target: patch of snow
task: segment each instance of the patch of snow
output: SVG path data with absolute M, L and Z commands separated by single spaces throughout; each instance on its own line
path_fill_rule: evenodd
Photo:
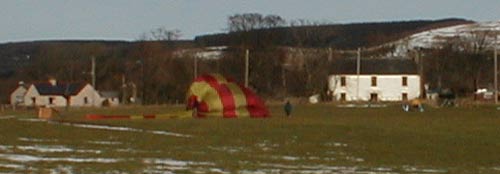
M 429 173 L 445 173 L 449 172 L 447 170 L 437 169 L 422 169 L 418 172 Z
M 197 58 L 206 59 L 218 59 L 222 57 L 223 53 L 222 51 L 216 50 L 214 51 L 208 51 L 196 52 L 194 56 Z
M 19 141 L 32 142 L 56 142 L 59 140 L 55 139 L 41 139 L 31 138 L 23 137 L 19 137 L 18 139 Z
M 403 56 L 407 54 L 410 50 L 414 50 L 416 48 L 430 48 L 438 46 L 441 43 L 445 42 L 447 38 L 457 37 L 464 41 L 468 40 L 481 39 L 474 37 L 478 37 L 471 33 L 479 32 L 483 32 L 487 34 L 492 34 L 495 32 L 500 32 L 500 21 L 492 21 L 488 22 L 481 22 L 469 24 L 465 24 L 435 29 L 422 32 L 414 34 L 408 37 L 392 43 L 386 45 L 396 45 L 395 56 Z M 500 39 L 496 40 L 493 35 L 486 37 L 486 42 L 487 46 L 492 48 L 494 45 L 499 43 Z
M 58 174 L 63 173 L 67 174 L 71 174 L 75 173 L 73 172 L 74 170 L 72 166 L 66 166 L 58 165 L 56 168 L 52 169 L 50 169 L 50 173 L 53 174 Z
M 211 162 L 204 162 L 186 161 L 182 161 L 171 159 L 150 158 L 148 159 L 143 159 L 144 163 L 151 164 L 157 164 L 170 165 L 185 166 L 189 165 L 196 166 L 215 166 L 215 163 Z
M 242 170 L 237 173 L 239 174 L 266 174 L 266 172 L 257 170 L 257 171 L 246 170 Z
M 326 146 L 333 147 L 347 147 L 348 145 L 344 143 L 336 142 L 332 142 L 328 143 L 325 143 Z
M 187 138 L 192 137 L 191 135 L 187 135 L 183 134 L 170 132 L 162 131 L 148 131 L 148 132 L 159 135 L 165 135 L 169 136 L 182 137 Z
M 152 151 L 140 150 L 135 149 L 131 148 L 125 148 L 127 149 L 121 148 L 115 149 L 116 152 L 120 152 L 133 153 L 147 153 Z M 156 153 L 161 152 L 159 151 L 154 151 L 152 152 Z
M 357 171 L 358 167 L 337 166 L 317 165 L 296 165 L 276 164 L 262 163 L 258 165 L 266 168 L 279 169 L 283 170 L 279 173 L 357 173 L 354 171 Z M 268 169 L 261 169 L 257 171 L 262 171 L 266 173 L 267 173 Z
M 281 159 L 289 161 L 296 161 L 300 159 L 300 157 L 288 156 L 281 156 Z
M 333 157 L 326 157 L 322 159 L 325 161 L 334 161 L 337 159 Z
M 160 164 L 162 165 L 158 165 L 154 166 L 154 169 L 159 170 L 178 171 L 179 170 L 186 170 L 190 169 L 189 167 L 182 165 L 170 165 Z
M 143 161 L 146 163 L 157 164 L 159 164 L 173 166 L 187 166 L 189 162 L 176 160 L 170 159 L 147 159 Z
M 81 153 L 88 153 L 101 154 L 102 152 L 103 151 L 99 150 L 85 149 L 79 149 L 74 152 Z
M 319 160 L 322 158 L 315 156 L 310 156 L 305 159 L 312 160 Z
M 208 148 L 216 151 L 226 152 L 231 153 L 235 153 L 242 152 L 246 149 L 242 147 L 234 147 L 226 146 L 218 147 L 208 146 Z
M 166 172 L 175 171 L 183 171 L 187 170 L 192 171 L 198 167 L 201 166 L 215 166 L 215 164 L 210 162 L 201 162 L 187 161 L 183 161 L 171 159 L 149 158 L 142 161 L 146 164 L 152 164 L 155 166 L 150 166 L 144 171 L 148 173 L 152 171 L 162 171 Z M 215 172 L 220 173 L 225 173 L 221 170 L 215 170 L 211 172 L 213 173 Z M 205 171 L 201 171 L 201 173 L 206 173 L 207 171 L 206 170 L 211 170 L 206 168 Z
M 261 150 L 266 151 L 270 151 L 274 149 L 275 148 L 281 147 L 280 146 L 280 144 L 274 143 L 272 143 L 268 140 L 264 140 L 263 142 L 257 143 L 256 142 L 255 146 L 260 148 Z M 294 142 L 297 140 L 293 139 L 295 137 L 293 137 L 292 136 L 292 142 Z
M 178 137 L 188 138 L 192 137 L 191 135 L 169 132 L 165 131 L 147 130 L 133 128 L 127 127 L 112 126 L 102 125 L 85 124 L 77 123 L 65 123 L 53 122 L 49 122 L 52 124 L 58 124 L 75 127 L 82 128 L 91 129 L 108 130 L 117 131 L 132 132 L 145 133 L 149 133 L 159 135 L 164 135 Z
M 376 167 L 378 168 L 374 168 L 371 170 L 383 172 L 386 171 L 384 172 L 391 171 L 394 169 L 384 167 Z
M 118 145 L 123 144 L 123 142 L 115 141 L 88 141 L 87 143 L 91 144 L 106 145 Z
M 32 151 L 44 153 L 62 152 L 73 152 L 76 150 L 69 148 L 68 148 L 64 146 L 50 146 L 36 145 L 34 146 L 16 146 L 16 148 L 25 151 Z
M 7 145 L 0 145 L 0 150 L 3 151 L 12 151 L 10 150 L 14 147 L 13 146 Z
M 0 154 L 0 159 L 3 159 L 11 161 L 24 163 L 29 162 L 65 162 L 86 163 L 116 163 L 120 161 L 122 160 L 111 158 L 73 158 L 69 157 L 65 158 L 59 157 L 40 157 L 31 155 L 15 154 Z
M 340 105 L 336 105 L 336 107 L 343 108 L 384 108 L 389 106 L 386 104 L 342 104 Z
M 448 173 L 448 171 L 443 169 L 438 169 L 420 168 L 412 166 L 403 166 L 403 168 L 402 168 L 405 172 L 409 172 L 426 173 Z
M 362 158 L 355 157 L 349 156 L 347 156 L 346 159 L 350 161 L 357 162 L 363 162 L 366 161 Z
M 224 169 L 214 168 L 210 168 L 208 171 L 211 173 L 216 173 L 225 174 L 229 174 L 231 173 L 223 170 Z
M 7 116 L 0 116 L 0 120 L 7 119 L 11 119 L 15 118 L 15 116 L 9 115 Z
M 16 169 L 25 169 L 25 166 L 24 165 L 12 164 L 4 164 L 0 163 L 0 168 Z
M 18 119 L 19 121 L 32 122 L 46 122 L 46 120 L 33 118 L 25 118 L 23 119 Z

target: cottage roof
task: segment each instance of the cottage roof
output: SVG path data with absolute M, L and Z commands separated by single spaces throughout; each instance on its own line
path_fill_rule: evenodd
M 119 97 L 119 94 L 121 94 L 117 91 L 100 91 L 99 93 L 101 97 L 106 98 L 115 98 Z
M 40 95 L 62 95 L 60 96 L 68 95 L 72 95 L 70 96 L 76 95 L 84 88 L 86 84 L 84 83 L 76 82 L 72 82 L 74 83 L 59 83 L 55 85 L 53 85 L 49 83 L 35 83 L 34 85 Z
M 395 58 L 393 59 L 360 59 L 360 73 L 365 75 L 370 74 L 418 74 L 416 62 L 411 59 L 405 58 Z M 356 74 L 357 68 L 357 60 L 349 58 L 350 59 L 338 59 L 334 62 L 330 72 L 332 74 Z

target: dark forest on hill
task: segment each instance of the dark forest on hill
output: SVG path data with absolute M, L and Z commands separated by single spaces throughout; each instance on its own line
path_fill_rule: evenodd
M 424 20 L 414 21 L 392 22 L 363 23 L 349 24 L 325 24 L 310 22 L 302 22 L 294 26 L 276 27 L 268 28 L 264 27 L 250 31 L 239 31 L 227 33 L 200 36 L 195 38 L 195 42 L 200 45 L 207 46 L 234 45 L 246 44 L 253 45 L 271 44 L 275 45 L 296 47 L 319 48 L 328 47 L 338 49 L 355 49 L 359 47 L 368 47 L 380 45 L 392 41 L 396 40 L 415 33 L 431 29 L 472 22 L 461 19 L 443 19 L 441 20 Z

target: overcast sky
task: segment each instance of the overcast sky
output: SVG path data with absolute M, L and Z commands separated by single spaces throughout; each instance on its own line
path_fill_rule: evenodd
M 0 42 L 58 39 L 99 39 L 134 40 L 138 38 L 140 34 L 162 26 L 166 28 L 181 30 L 183 39 L 191 39 L 197 35 L 224 32 L 226 27 L 226 20 L 229 15 L 240 13 L 255 13 L 280 15 L 286 19 L 307 19 L 317 21 L 326 21 L 337 23 L 406 20 L 419 19 L 437 19 L 453 17 L 464 18 L 477 21 L 485 21 L 500 20 L 500 0 L 0 0 Z

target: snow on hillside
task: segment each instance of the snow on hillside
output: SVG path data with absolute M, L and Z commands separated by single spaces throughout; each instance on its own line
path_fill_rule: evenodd
M 203 50 L 195 53 L 195 57 L 197 58 L 206 59 L 218 59 L 222 57 L 223 51 L 227 49 L 227 46 L 220 46 L 216 47 L 207 47 Z
M 203 59 L 207 60 L 212 59 L 218 59 L 222 58 L 223 54 L 223 52 L 229 47 L 225 46 L 219 46 L 215 47 L 206 47 L 202 48 L 186 49 L 182 49 L 175 52 L 174 54 L 179 57 L 188 56 L 194 57 L 199 59 Z
M 426 31 L 414 34 L 404 39 L 392 43 L 389 45 L 395 45 L 396 49 L 393 55 L 405 55 L 408 51 L 413 50 L 416 48 L 430 48 L 435 47 L 444 42 L 448 38 L 454 37 L 458 37 L 462 40 L 469 40 L 474 39 L 473 33 L 477 32 L 486 33 L 489 35 L 493 35 L 497 31 L 500 35 L 500 21 L 491 21 L 489 22 L 480 22 L 469 24 L 465 24 L 448 27 L 440 28 Z M 500 38 L 497 34 L 497 40 L 495 40 L 495 36 L 491 36 L 486 38 L 487 46 L 493 46 L 495 42 L 500 43 Z M 499 44 L 496 46 L 500 46 Z

